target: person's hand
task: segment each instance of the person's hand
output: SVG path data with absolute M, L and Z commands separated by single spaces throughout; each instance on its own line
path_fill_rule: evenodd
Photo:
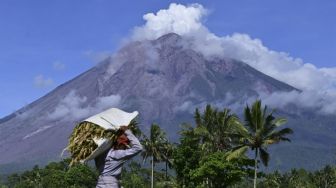
M 128 126 L 120 126 L 120 130 L 124 132 L 128 129 Z

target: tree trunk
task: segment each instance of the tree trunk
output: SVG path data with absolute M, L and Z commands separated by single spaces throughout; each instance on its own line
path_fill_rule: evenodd
M 152 155 L 152 162 L 151 167 L 152 165 L 151 174 L 151 188 L 154 188 L 154 158 Z
M 166 182 L 167 180 L 168 182 L 168 172 L 167 174 L 168 169 L 168 165 L 167 160 L 165 166 L 166 164 L 165 169 Z
M 258 151 L 258 150 L 259 149 L 255 148 L 256 149 L 255 154 L 255 165 L 254 180 L 254 188 L 258 187 L 257 186 L 257 170 L 258 166 L 257 168 L 258 163 L 257 165 L 258 161 L 257 163 Z

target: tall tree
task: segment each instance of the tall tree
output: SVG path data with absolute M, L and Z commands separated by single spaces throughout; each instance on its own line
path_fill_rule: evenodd
M 168 180 L 168 167 L 171 168 L 172 168 L 172 163 L 173 165 L 172 158 L 174 148 L 173 144 L 171 144 L 167 139 L 165 144 L 164 142 L 163 150 L 162 155 L 163 153 L 163 159 L 165 163 L 165 177 L 167 182 Z
M 336 166 L 331 166 L 327 165 L 322 169 L 315 172 L 312 178 L 313 182 L 315 183 L 316 187 L 336 187 Z
M 220 152 L 209 153 L 207 157 L 202 159 L 199 164 L 199 167 L 191 172 L 192 180 L 198 183 L 202 187 L 215 188 L 219 187 L 223 188 L 230 187 L 235 184 L 243 180 L 243 179 L 254 171 L 249 167 L 253 165 L 253 160 L 247 158 L 236 158 L 231 160 L 227 160 L 228 152 Z M 209 181 L 203 181 L 207 179 Z
M 195 134 L 194 128 L 188 124 L 182 124 L 182 129 L 180 133 L 181 137 L 180 138 L 180 142 L 174 150 L 173 153 L 173 166 L 176 172 L 176 177 L 180 187 L 196 187 L 195 181 L 192 180 L 191 171 L 197 168 L 201 159 L 202 153 L 200 145 L 200 140 L 199 136 Z
M 200 114 L 197 108 L 194 116 L 196 124 L 195 133 L 200 136 L 200 140 L 202 147 L 202 149 L 208 152 L 227 151 L 231 149 L 233 144 L 233 140 L 237 139 L 237 130 L 241 129 L 242 125 L 240 124 L 239 119 L 235 114 L 231 113 L 230 109 L 224 109 L 223 111 L 219 111 L 213 108 L 208 104 L 205 109 L 203 114 Z
M 150 129 L 150 133 L 148 138 L 146 135 L 142 141 L 142 145 L 144 146 L 144 150 L 142 154 L 144 161 L 145 162 L 148 157 L 151 157 L 151 188 L 155 187 L 154 186 L 154 164 L 163 160 L 163 153 L 165 144 L 167 141 L 165 134 L 157 124 L 152 124 Z
M 218 152 L 222 153 L 222 156 L 227 156 L 223 154 L 231 150 L 234 145 L 234 140 L 238 140 L 239 132 L 238 130 L 244 128 L 235 114 L 231 113 L 230 109 L 225 109 L 221 111 L 214 108 L 209 105 L 208 104 L 202 114 L 197 108 L 194 115 L 196 126 L 184 125 L 183 129 L 181 132 L 180 143 L 174 151 L 174 167 L 176 171 L 178 181 L 180 182 L 181 186 L 188 187 L 196 187 L 197 183 L 194 178 L 199 177 L 196 179 L 206 182 L 206 184 L 210 184 L 216 180 L 206 176 L 210 175 L 206 173 L 201 176 L 194 176 L 192 172 L 195 172 L 200 169 L 204 169 L 205 168 L 200 166 L 200 161 L 206 161 L 211 154 Z M 227 159 L 221 159 L 225 161 Z M 210 164 L 209 162 L 204 164 Z
M 290 141 L 286 136 L 294 132 L 289 128 L 285 128 L 277 130 L 278 127 L 286 123 L 286 119 L 282 118 L 275 118 L 273 115 L 274 109 L 270 112 L 268 111 L 267 106 L 262 107 L 261 100 L 256 100 L 253 104 L 251 109 L 248 104 L 244 110 L 244 117 L 245 119 L 244 124 L 244 128 L 239 130 L 240 135 L 241 137 L 240 141 L 240 145 L 235 148 L 234 154 L 236 155 L 239 153 L 245 153 L 248 148 L 253 149 L 255 153 L 254 182 L 254 188 L 256 188 L 257 179 L 258 157 L 264 165 L 267 166 L 270 159 L 270 155 L 267 151 L 267 147 L 272 144 L 278 143 L 281 141 Z

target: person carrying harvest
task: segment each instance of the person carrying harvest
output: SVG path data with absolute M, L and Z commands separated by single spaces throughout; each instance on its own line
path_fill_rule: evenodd
M 102 154 L 95 158 L 95 163 L 97 168 L 99 172 L 99 177 L 96 188 L 120 188 L 120 180 L 122 167 L 125 162 L 139 153 L 143 150 L 143 148 L 138 139 L 134 135 L 128 128 L 127 126 L 121 126 L 119 130 L 121 133 L 113 144 L 111 148 Z

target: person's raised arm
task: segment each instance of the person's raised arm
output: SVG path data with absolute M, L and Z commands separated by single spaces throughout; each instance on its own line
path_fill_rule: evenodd
M 126 129 L 124 133 L 125 133 L 130 142 L 131 148 L 130 148 L 123 150 L 114 150 L 112 155 L 111 156 L 112 158 L 117 159 L 125 158 L 133 156 L 139 153 L 143 150 L 143 147 L 139 141 L 132 132 L 128 129 Z
M 136 152 L 141 152 L 143 149 L 143 147 L 137 138 L 131 131 L 127 129 L 125 132 L 125 134 L 130 141 L 131 147 L 130 149 L 132 149 Z

